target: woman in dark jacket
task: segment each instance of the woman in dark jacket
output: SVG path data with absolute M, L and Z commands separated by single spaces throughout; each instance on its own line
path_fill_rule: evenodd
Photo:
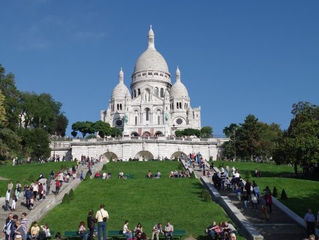
M 94 216 L 93 210 L 89 210 L 87 218 L 87 225 L 89 229 L 90 233 L 89 231 L 89 235 L 88 239 L 90 240 L 93 240 L 93 236 L 95 224 L 96 220 Z

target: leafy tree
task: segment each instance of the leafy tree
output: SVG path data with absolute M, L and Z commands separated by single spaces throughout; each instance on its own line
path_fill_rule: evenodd
M 87 121 L 83 122 L 85 121 L 79 121 L 72 124 L 72 130 L 74 131 L 78 131 L 82 133 L 83 138 L 85 138 L 86 134 L 91 134 L 95 133 L 95 128 L 94 130 L 93 122 Z
M 274 158 L 277 163 L 290 163 L 294 165 L 294 170 L 297 175 L 297 166 L 299 165 L 303 166 L 306 174 L 310 166 L 319 163 L 319 106 L 314 105 L 307 102 L 300 102 L 293 105 L 292 114 L 294 114 L 294 118 L 292 119 L 288 128 L 284 133 L 282 138 L 279 143 L 279 145 L 276 150 L 275 158 Z
M 119 128 L 113 127 L 110 129 L 110 135 L 113 137 L 117 137 L 122 135 L 122 132 Z
M 177 130 L 176 129 L 175 134 L 176 137 L 180 137 L 185 136 L 182 134 L 184 134 L 183 130 Z
M 3 103 L 5 108 L 8 126 L 8 128 L 9 128 L 13 130 L 17 129 L 19 120 L 19 114 L 21 113 L 20 104 L 20 93 L 16 87 L 15 82 L 15 78 L 13 74 L 12 73 L 6 74 L 4 69 L 0 63 L 0 89 L 5 98 Z
M 213 135 L 213 131 L 211 127 L 209 126 L 204 126 L 200 131 L 200 136 L 204 138 L 208 138 L 212 136 Z
M 64 114 L 60 114 L 57 116 L 56 123 L 55 134 L 58 136 L 64 137 L 65 135 L 66 129 L 68 124 L 68 120 Z
M 44 129 L 36 128 L 34 129 L 21 129 L 22 144 L 24 152 L 32 158 L 32 159 L 37 161 L 43 158 L 48 158 L 50 155 L 49 141 L 48 134 Z
M 8 128 L 2 128 L 1 126 L 0 131 L 0 160 L 5 160 L 14 157 L 18 156 L 21 152 L 21 147 L 20 142 L 21 144 L 21 138 L 12 130 Z
M 107 136 L 111 135 L 111 128 L 109 124 L 109 123 L 104 122 L 100 120 L 98 121 L 93 124 L 93 127 L 94 131 L 98 133 L 101 138 L 105 138 L 103 137 Z
M 6 112 L 4 105 L 5 96 L 2 93 L 1 88 L 0 91 L 0 127 L 4 127 L 7 123 Z

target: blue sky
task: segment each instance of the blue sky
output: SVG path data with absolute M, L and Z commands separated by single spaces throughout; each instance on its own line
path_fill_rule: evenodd
M 279 0 L 257 1 L 180 1 L 174 0 L 149 1 L 59 0 L 5 0 L 1 2 L 0 25 L 0 63 L 10 72 L 14 72 L 19 89 L 38 93 L 47 92 L 63 104 L 63 109 L 71 124 L 78 120 L 99 120 L 99 111 L 107 107 L 112 90 L 118 81 L 117 75 L 122 65 L 125 73 L 125 82 L 128 87 L 135 62 L 138 57 L 146 48 L 148 27 L 152 23 L 155 34 L 156 47 L 165 58 L 173 76 L 177 65 L 181 68 L 182 80 L 188 89 L 193 107 L 202 106 L 202 125 L 211 125 L 216 134 L 221 134 L 223 128 L 233 122 L 242 122 L 249 113 L 255 114 L 261 121 L 278 123 L 284 129 L 288 127 L 291 117 L 291 105 L 301 100 L 319 104 L 319 1 L 311 0 L 305 1 Z

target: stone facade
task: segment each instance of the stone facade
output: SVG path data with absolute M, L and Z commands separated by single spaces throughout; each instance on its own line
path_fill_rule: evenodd
M 153 31 L 151 27 L 148 34 L 148 47 L 137 60 L 135 66 L 129 91 L 124 82 L 124 73 L 122 69 L 119 73 L 119 81 L 114 89 L 107 109 L 100 112 L 100 120 L 107 122 L 113 127 L 122 128 L 124 136 L 172 136 L 179 129 L 192 128 L 201 129 L 201 112 L 200 107 L 192 109 L 187 89 L 181 80 L 181 73 L 178 66 L 176 72 L 176 81 L 172 86 L 171 79 L 171 75 L 167 64 L 163 56 L 156 50 L 154 41 L 155 39 Z
M 138 138 L 124 137 L 120 139 L 110 139 L 106 140 L 98 139 L 83 140 L 77 139 L 67 143 L 61 142 L 51 143 L 51 154 L 59 155 L 61 157 L 67 155 L 72 156 L 73 159 L 80 159 L 82 155 L 97 158 L 103 157 L 103 159 L 110 160 L 120 159 L 124 161 L 131 159 L 147 160 L 154 159 L 170 159 L 179 158 L 183 155 L 188 155 L 191 153 L 201 153 L 204 159 L 208 160 L 211 159 L 216 160 L 221 154 L 221 145 L 228 139 L 220 138 L 214 138 L 202 140 L 198 139 L 170 139 L 163 137 L 159 137 L 155 139 L 148 139 Z

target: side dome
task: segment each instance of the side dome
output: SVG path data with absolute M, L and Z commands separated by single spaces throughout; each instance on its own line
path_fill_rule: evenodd
M 184 84 L 181 82 L 180 71 L 178 67 L 177 66 L 176 75 L 176 81 L 173 85 L 171 89 L 170 94 L 171 98 L 189 98 L 188 91 Z
M 119 82 L 113 90 L 112 93 L 112 99 L 125 99 L 127 97 L 131 97 L 129 90 L 124 83 L 124 74 L 122 68 L 119 73 Z

